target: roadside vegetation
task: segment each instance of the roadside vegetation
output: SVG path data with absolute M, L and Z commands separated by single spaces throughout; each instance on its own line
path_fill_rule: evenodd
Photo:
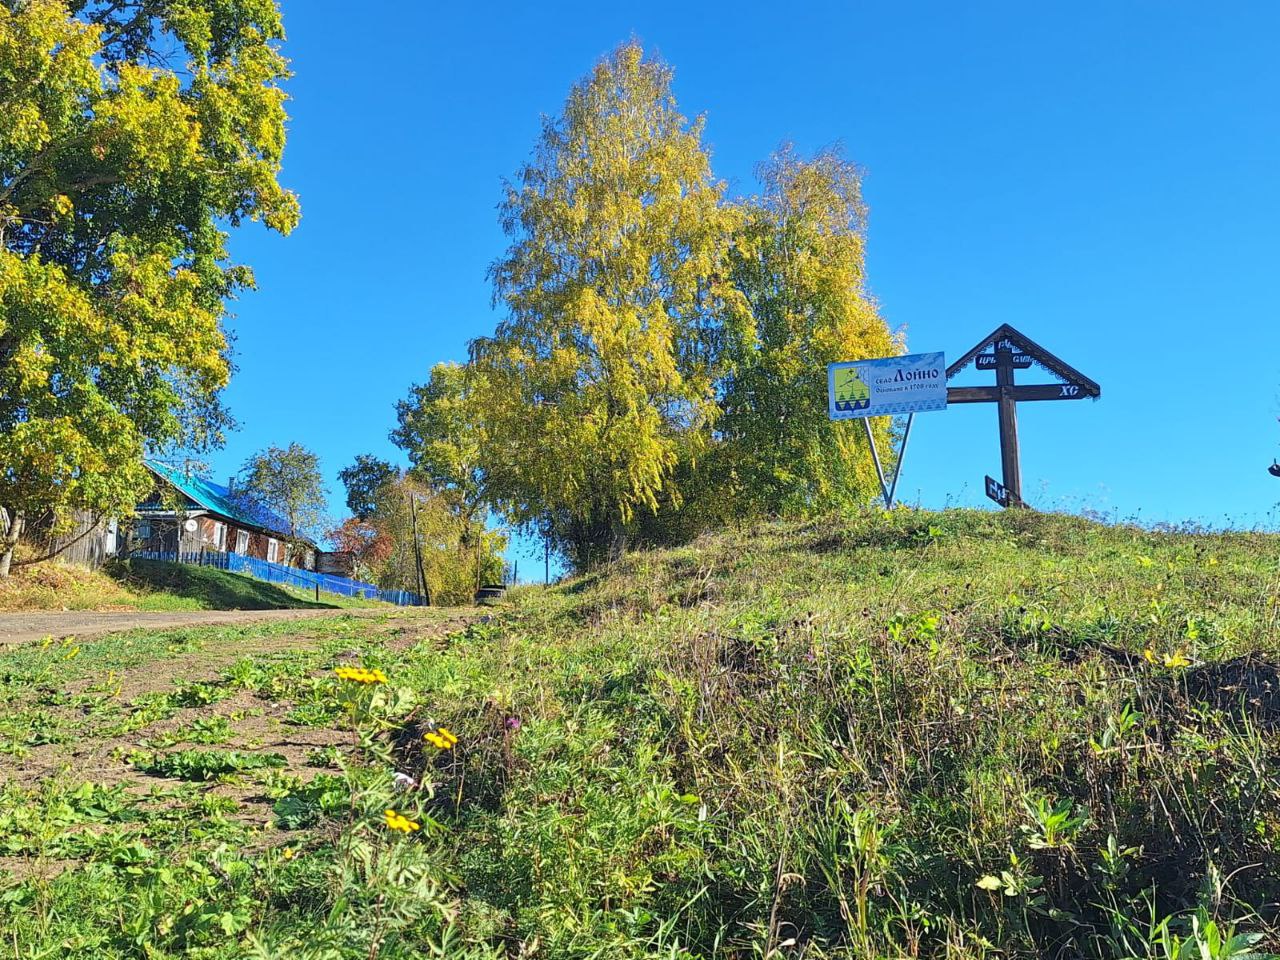
M 17 956 L 119 957 L 784 958 L 1081 956 L 1237 960 L 1274 951 L 1280 894 L 1276 538 L 1259 534 L 1152 533 L 1056 515 L 900 511 L 733 529 L 680 548 L 630 554 L 617 564 L 550 589 L 523 588 L 492 619 L 320 623 L 116 637 L 25 646 L 0 655 L 6 785 L 0 795 L 6 870 L 0 908 Z
M 99 572 L 55 561 L 17 567 L 12 576 L 0 581 L 0 612 L 72 610 L 95 611 L 128 610 L 151 611 L 212 610 L 257 610 L 299 608 L 367 607 L 386 606 L 380 601 L 321 592 L 318 602 L 313 591 L 268 582 L 211 567 L 153 561 L 131 560 L 110 563 Z

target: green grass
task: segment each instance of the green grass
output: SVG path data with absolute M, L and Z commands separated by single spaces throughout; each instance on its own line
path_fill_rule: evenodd
M 369 607 L 384 605 L 377 601 L 322 592 L 317 603 L 314 592 L 291 586 L 271 583 L 213 567 L 157 561 L 133 560 L 111 565 L 106 573 L 140 596 L 140 609 L 159 610 L 178 609 L 249 610 L 296 608 Z
M 112 774 L 86 786 L 75 770 L 20 779 L 0 794 L 0 835 L 26 867 L 0 886 L 0 919 L 18 956 L 616 958 L 1094 957 L 1226 960 L 1276 950 L 1280 874 L 1279 538 L 1260 534 L 1154 533 L 1032 513 L 900 512 L 733 530 L 680 549 L 634 554 L 612 568 L 550 589 L 519 589 L 496 618 L 451 635 L 403 643 L 397 622 L 327 621 L 305 645 L 270 649 L 288 630 L 138 635 L 76 647 L 40 644 L 0 654 L 0 748 L 35 771 L 95 742 L 117 756 Z M 222 657 L 216 676 L 176 678 L 168 690 L 111 699 L 112 683 L 179 657 Z M 289 751 L 259 729 L 267 714 L 314 747 L 281 768 L 270 755 Z M 357 662 L 386 671 L 389 685 L 364 687 L 334 678 L 332 665 Z M 423 825 L 406 837 L 385 828 L 386 807 Z M 422 740 L 443 725 L 461 739 L 447 752 Z M 393 773 L 411 775 L 423 788 L 397 792 Z M 271 651 L 245 658 L 233 652 L 255 644 Z
M 134 560 L 109 564 L 100 571 L 90 571 L 54 561 L 17 569 L 13 577 L 0 582 L 0 611 L 57 610 L 131 610 L 154 611 L 213 610 L 256 610 L 298 608 L 342 608 L 386 606 L 380 601 L 321 592 L 317 602 L 314 591 L 260 580 L 211 567 L 155 561 Z

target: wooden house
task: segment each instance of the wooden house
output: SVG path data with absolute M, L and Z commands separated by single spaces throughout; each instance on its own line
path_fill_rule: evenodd
M 312 541 L 304 539 L 302 548 L 290 548 L 289 524 L 284 519 L 236 494 L 232 489 L 180 467 L 149 460 L 145 463 L 158 480 L 154 492 L 138 506 L 129 539 L 130 551 L 185 554 L 207 552 L 231 552 L 275 563 L 286 564 L 311 570 L 315 568 L 317 548 Z

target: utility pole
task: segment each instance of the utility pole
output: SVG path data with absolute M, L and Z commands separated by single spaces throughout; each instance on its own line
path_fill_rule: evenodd
M 416 508 L 416 495 L 410 492 L 409 497 L 411 513 L 413 542 L 418 590 L 419 595 L 423 597 L 426 607 L 431 605 L 429 590 L 427 586 L 424 572 L 422 555 L 418 532 Z

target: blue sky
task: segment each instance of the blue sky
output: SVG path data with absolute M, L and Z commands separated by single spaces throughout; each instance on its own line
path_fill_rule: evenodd
M 541 114 L 558 112 L 570 85 L 616 44 L 633 36 L 675 66 L 675 93 L 685 114 L 705 113 L 714 169 L 736 195 L 754 192 L 753 167 L 785 140 L 808 152 L 836 141 L 865 170 L 871 287 L 890 326 L 906 329 L 910 349 L 959 355 L 998 324 L 1009 322 L 1102 384 L 1100 402 L 1020 404 L 1024 493 L 1034 505 L 1095 509 L 1150 520 L 1268 523 L 1280 486 L 1264 469 L 1280 449 L 1280 157 L 1280 5 L 1260 2 L 1217 6 L 1177 2 L 740 4 L 375 4 L 358 13 L 338 0 L 284 0 L 292 116 L 283 180 L 302 197 L 303 225 L 286 240 L 251 226 L 233 238 L 232 253 L 257 271 L 260 288 L 234 305 L 239 369 L 227 397 L 242 427 L 211 461 L 221 477 L 261 445 L 298 440 L 321 454 L 339 508 L 338 470 L 361 452 L 394 455 L 387 438 L 395 402 L 439 360 L 464 358 L 466 342 L 494 325 L 485 270 L 506 244 L 495 217 L 502 178 L 513 174 L 535 145 Z M 899 492 L 926 505 L 982 504 L 982 475 L 999 471 L 995 408 L 984 403 L 918 417 Z

